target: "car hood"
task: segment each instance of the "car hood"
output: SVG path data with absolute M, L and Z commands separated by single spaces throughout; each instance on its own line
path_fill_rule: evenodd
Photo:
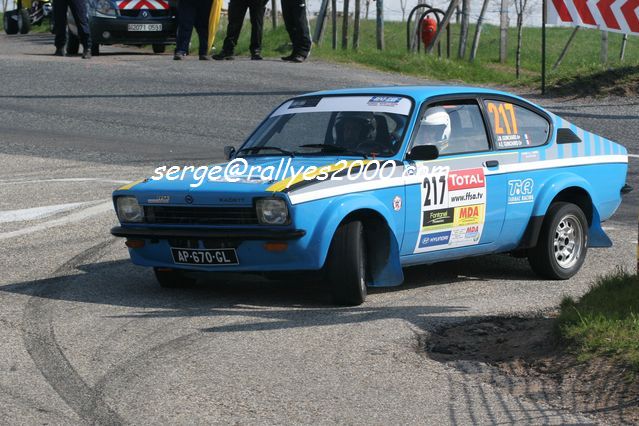
M 113 195 L 135 195 L 141 205 L 169 204 L 202 205 L 230 205 L 245 206 L 252 205 L 254 197 L 268 195 L 286 190 L 286 183 L 293 180 L 296 175 L 301 176 L 300 170 L 307 170 L 312 166 L 318 168 L 334 164 L 343 159 L 352 161 L 353 157 L 292 158 L 288 157 L 255 157 L 204 166 L 187 167 L 167 177 L 169 167 L 165 167 L 161 176 L 158 167 L 153 176 L 124 186 L 115 191 Z M 216 180 L 210 180 L 205 176 L 214 168 L 220 172 L 214 174 Z

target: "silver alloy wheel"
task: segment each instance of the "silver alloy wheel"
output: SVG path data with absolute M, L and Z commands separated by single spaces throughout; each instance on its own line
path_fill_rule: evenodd
M 581 223 L 575 215 L 569 214 L 561 218 L 556 228 L 553 242 L 555 258 L 559 267 L 564 269 L 568 269 L 575 265 L 580 258 L 584 235 Z

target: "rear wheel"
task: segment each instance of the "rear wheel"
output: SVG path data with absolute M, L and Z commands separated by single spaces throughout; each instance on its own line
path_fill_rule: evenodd
M 563 202 L 557 202 L 550 206 L 546 215 L 536 247 L 529 250 L 528 258 L 533 270 L 539 275 L 546 278 L 563 280 L 571 277 L 577 273 L 585 260 L 587 251 L 588 229 L 587 220 L 582 210 L 575 204 Z
M 16 19 L 17 15 L 16 16 L 17 11 L 6 11 L 3 16 L 3 25 L 5 33 L 9 35 L 13 35 L 18 33 L 19 29 L 18 20 Z
M 157 280 L 161 287 L 166 288 L 177 288 L 192 285 L 196 282 L 196 280 L 185 275 L 184 271 L 178 269 L 162 268 L 154 268 L 154 272 Z
M 327 273 L 333 299 L 335 303 L 342 305 L 359 305 L 363 303 L 367 294 L 366 283 L 367 259 L 363 222 L 357 221 L 350 221 L 339 226 L 332 240 L 327 260 Z
M 28 34 L 31 28 L 31 25 L 30 18 L 28 10 L 24 9 L 20 9 L 19 14 L 19 30 L 20 34 Z
M 156 54 L 160 54 L 165 52 L 166 50 L 166 45 L 164 44 L 153 44 L 152 47 L 154 53 Z

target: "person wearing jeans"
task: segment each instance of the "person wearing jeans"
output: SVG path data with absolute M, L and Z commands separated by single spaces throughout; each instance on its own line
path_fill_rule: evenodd
M 310 28 L 307 15 L 306 4 L 306 0 L 281 0 L 282 13 L 286 29 L 288 33 L 293 46 L 292 54 L 281 58 L 285 61 L 300 63 L 304 62 L 310 53 L 312 42 L 310 34 Z
M 64 48 L 67 40 L 67 9 L 70 9 L 77 28 L 77 35 L 79 40 L 83 47 L 82 59 L 91 59 L 91 38 L 88 20 L 88 16 L 86 0 L 53 0 L 53 5 L 55 28 L 55 40 L 54 42 L 56 49 L 54 56 L 65 56 Z
M 235 50 L 247 10 L 249 11 L 251 26 L 251 32 L 250 51 L 252 60 L 262 60 L 261 51 L 263 32 L 263 26 L 266 2 L 268 0 L 230 0 L 228 8 L 228 20 L 227 33 L 222 50 L 219 54 L 213 55 L 213 59 L 220 60 L 225 60 L 233 59 Z
M 174 60 L 181 60 L 187 55 L 194 26 L 198 34 L 199 46 L 199 60 L 208 60 L 208 45 L 209 17 L 212 4 L 212 0 L 178 0 L 178 25 L 176 39 L 176 48 L 174 56 Z

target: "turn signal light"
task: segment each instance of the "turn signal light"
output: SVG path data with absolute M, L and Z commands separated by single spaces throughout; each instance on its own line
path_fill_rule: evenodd
M 144 247 L 145 243 L 144 240 L 131 240 L 127 239 L 125 242 L 125 245 L 130 248 L 140 248 Z
M 265 249 L 268 251 L 277 252 L 281 252 L 287 250 L 288 246 L 289 245 L 285 242 L 268 242 L 264 244 Z

